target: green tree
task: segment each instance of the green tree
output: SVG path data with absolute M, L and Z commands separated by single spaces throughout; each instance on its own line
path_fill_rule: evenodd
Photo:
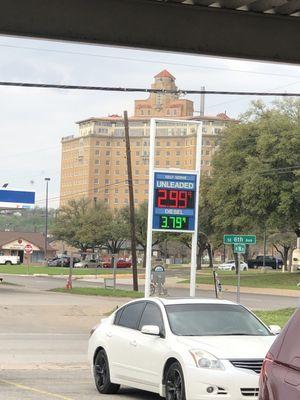
M 96 247 L 107 245 L 107 227 L 111 222 L 111 215 L 107 206 L 99 201 L 93 208 L 87 199 L 71 200 L 67 206 L 62 207 L 58 212 L 53 225 L 50 231 L 56 239 L 63 240 L 67 243 L 79 249 L 83 252 Z
M 145 201 L 139 204 L 135 211 L 136 223 L 136 241 L 138 245 L 142 248 L 143 252 L 143 267 L 145 268 L 146 264 L 146 260 L 147 238 L 147 233 L 148 211 L 148 203 L 149 202 Z M 166 235 L 162 233 L 153 233 L 152 247 L 164 241 L 166 237 Z M 129 225 L 129 209 L 125 207 L 124 211 L 124 215 Z
M 128 221 L 126 217 L 126 213 L 124 209 L 116 211 L 109 211 L 109 219 L 105 228 L 106 232 L 105 236 L 104 247 L 106 247 L 110 253 L 114 254 L 118 254 L 123 245 L 129 237 L 130 231 Z
M 269 239 L 273 246 L 276 250 L 281 256 L 286 271 L 288 268 L 288 262 L 289 254 L 295 249 L 296 245 L 296 240 L 295 236 L 296 235 L 291 232 L 282 232 L 278 233 L 275 233 L 270 236 Z
M 233 124 L 223 133 L 220 147 L 213 160 L 214 169 L 211 189 L 209 195 L 209 200 L 214 214 L 213 223 L 221 238 L 224 233 L 261 233 L 264 229 L 284 231 L 289 230 L 297 231 L 300 219 L 300 183 L 299 179 L 300 151 L 300 100 L 289 100 L 275 103 L 272 108 L 268 108 L 261 102 L 254 103 L 247 113 L 242 116 L 240 124 Z

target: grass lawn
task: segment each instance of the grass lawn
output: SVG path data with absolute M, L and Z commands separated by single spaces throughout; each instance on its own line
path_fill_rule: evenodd
M 140 292 L 126 290 L 114 289 L 97 288 L 81 287 L 75 287 L 77 288 L 70 289 L 62 288 L 52 289 L 51 291 L 63 293 L 76 294 L 82 295 L 99 296 L 118 297 L 139 298 L 144 297 L 144 294 Z
M 247 287 L 268 288 L 289 289 L 298 290 L 297 285 L 300 281 L 300 273 L 282 273 L 281 271 L 277 272 L 266 272 L 266 273 L 254 271 L 250 271 L 246 272 L 241 272 L 241 286 Z M 218 276 L 223 286 L 224 285 L 231 285 L 235 286 L 237 283 L 237 276 L 231 272 L 218 272 Z M 197 276 L 197 284 L 213 284 L 213 279 L 212 272 L 208 273 L 199 273 Z M 183 283 L 187 283 L 190 281 L 187 280 Z M 300 288 L 299 291 L 300 294 Z
M 278 325 L 282 328 L 283 328 L 295 310 L 295 308 L 289 308 L 285 309 L 268 311 L 254 311 L 255 314 L 267 325 Z
M 0 273 L 7 274 L 22 274 L 26 275 L 29 269 L 29 275 L 37 274 L 60 275 L 69 275 L 69 268 L 56 267 L 40 266 L 29 266 L 29 268 L 25 265 L 0 265 Z M 105 275 L 113 273 L 112 269 L 80 268 L 73 268 L 73 275 Z M 131 274 L 133 269 L 129 268 L 130 269 L 118 269 L 116 274 Z

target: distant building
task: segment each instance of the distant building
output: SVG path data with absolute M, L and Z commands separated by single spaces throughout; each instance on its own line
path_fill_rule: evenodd
M 33 252 L 30 256 L 30 262 L 42 262 L 45 258 L 45 238 L 44 234 L 40 233 L 27 232 L 5 231 L 0 231 L 0 255 L 8 255 L 19 256 L 22 264 L 24 260 L 24 247 L 28 244 L 32 245 Z M 47 252 L 47 257 L 52 257 L 55 255 L 56 251 L 52 246 L 48 245 Z
M 195 162 L 196 124 L 187 124 L 179 120 L 203 121 L 202 162 L 202 174 L 210 175 L 212 170 L 211 159 L 217 148 L 220 133 L 232 120 L 224 113 L 213 116 L 193 117 L 193 101 L 179 98 L 178 94 L 151 93 L 147 100 L 136 100 L 134 116 L 129 119 L 133 178 L 136 204 L 144 201 L 148 195 L 148 176 L 150 117 L 156 117 L 176 119 L 180 122 L 166 121 L 158 125 L 155 154 L 155 167 L 160 168 L 172 168 L 193 169 Z M 117 114 L 102 118 L 90 118 L 78 122 L 79 130 L 79 136 L 70 136 L 62 138 L 61 182 L 60 199 L 60 205 L 66 205 L 69 200 L 85 197 L 93 201 L 102 200 L 112 208 L 118 209 L 128 204 L 127 170 L 126 161 L 123 118 Z M 175 79 L 168 71 L 164 70 L 156 76 L 152 89 L 177 90 Z

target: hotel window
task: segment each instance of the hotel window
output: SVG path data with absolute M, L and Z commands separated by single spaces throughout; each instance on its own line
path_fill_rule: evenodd
M 140 165 L 140 161 L 138 160 L 136 160 L 135 165 Z
M 116 194 L 119 193 L 119 189 L 115 189 L 115 192 Z
M 155 165 L 159 165 L 160 164 L 159 160 L 156 160 L 155 163 Z
M 145 179 L 144 183 L 147 184 L 149 184 L 149 180 L 147 179 Z
M 176 161 L 176 165 L 179 166 L 180 165 L 180 161 Z
M 94 179 L 94 184 L 98 184 L 99 182 L 98 178 Z
M 96 150 L 95 153 L 95 155 L 99 155 L 99 150 Z
M 109 199 L 107 198 L 104 199 L 105 203 L 109 203 Z
M 108 165 L 110 165 L 110 160 L 106 160 L 105 164 Z
M 109 174 L 110 172 L 110 170 L 105 170 L 105 174 Z
M 98 187 L 97 189 L 96 187 L 94 190 L 94 193 L 98 193 L 99 191 Z
M 157 150 L 156 153 L 157 156 L 161 155 L 160 154 L 160 150 Z
M 138 151 L 136 151 L 136 156 L 140 156 L 140 152 Z
M 120 151 L 116 151 L 116 155 L 119 156 L 120 156 Z
M 127 189 L 125 189 L 125 193 L 128 194 L 129 190 Z
M 111 152 L 110 154 L 110 151 L 106 151 L 106 156 L 110 156 Z
M 208 150 L 206 150 L 205 154 L 208 155 L 210 154 L 210 151 Z
M 105 184 L 109 184 L 109 179 L 105 179 Z
M 118 159 L 116 162 L 116 165 L 120 165 L 120 161 Z
M 119 183 L 119 179 L 115 179 L 115 182 L 116 184 Z
M 108 194 L 109 193 L 109 189 L 105 189 L 105 194 Z
M 124 201 L 125 204 L 128 204 L 128 200 L 127 197 Z
M 170 147 L 170 142 L 168 140 L 166 143 L 167 148 L 168 147 Z
M 135 170 L 135 175 L 139 175 L 139 170 Z
M 134 184 L 138 185 L 139 183 L 139 179 L 135 179 L 134 182 Z
M 148 194 L 148 189 L 145 189 L 144 192 L 146 194 Z
M 100 164 L 100 163 L 99 159 L 96 159 L 95 162 L 95 164 Z
M 180 156 L 180 151 L 176 151 L 176 156 Z
M 111 142 L 109 141 L 107 141 L 106 144 L 107 147 L 111 146 Z
M 170 165 L 170 161 L 168 159 L 166 162 L 167 167 L 168 166 Z
M 115 170 L 115 175 L 119 175 L 120 173 L 120 171 L 119 170 Z
M 166 156 L 170 156 L 170 152 L 168 150 L 166 153 Z
M 116 142 L 116 146 L 119 147 L 120 147 L 120 142 L 118 142 L 120 141 Z
M 157 148 L 158 147 L 160 147 L 160 142 L 158 140 L 156 143 Z
M 140 146 L 141 144 L 141 142 L 137 141 L 136 144 L 136 146 Z
M 96 141 L 96 146 L 99 146 L 100 145 L 100 141 Z

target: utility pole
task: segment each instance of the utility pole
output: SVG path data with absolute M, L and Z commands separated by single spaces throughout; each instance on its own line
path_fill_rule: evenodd
M 46 200 L 45 221 L 45 259 L 47 259 L 47 246 L 48 242 L 47 238 L 48 234 L 48 184 L 50 180 L 50 178 L 45 178 L 46 184 Z
M 128 115 L 127 111 L 124 111 L 124 121 L 125 131 L 126 151 L 127 165 L 128 177 L 129 198 L 130 216 L 131 240 L 132 261 L 133 281 L 133 290 L 138 292 L 138 283 L 137 264 L 136 249 L 135 222 L 134 201 L 133 182 L 132 177 L 131 154 L 130 146 L 129 129 Z

